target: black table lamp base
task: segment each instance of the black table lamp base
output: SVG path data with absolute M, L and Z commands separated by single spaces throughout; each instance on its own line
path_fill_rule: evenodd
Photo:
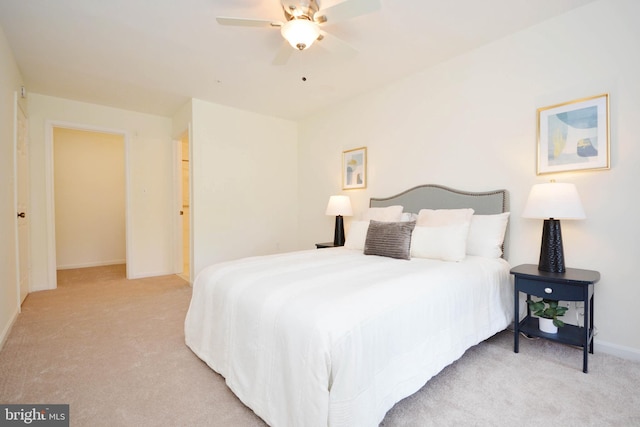
M 565 266 L 560 221 L 552 218 L 544 220 L 540 256 L 538 270 L 555 273 L 565 273 L 566 269 Z
M 344 246 L 345 242 L 344 226 L 343 221 L 343 217 L 342 215 L 338 215 L 337 214 L 335 223 L 334 240 L 334 246 Z

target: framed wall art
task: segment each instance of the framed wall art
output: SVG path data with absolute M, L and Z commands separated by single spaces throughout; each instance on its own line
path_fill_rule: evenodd
M 609 169 L 610 165 L 609 130 L 609 100 L 608 93 L 537 109 L 537 138 L 537 175 L 544 174 L 571 171 L 605 169 Z
M 367 171 L 367 151 L 366 147 L 363 147 L 350 150 L 343 151 L 342 178 L 343 184 L 343 189 L 359 189 L 366 188 L 367 179 L 366 175 Z

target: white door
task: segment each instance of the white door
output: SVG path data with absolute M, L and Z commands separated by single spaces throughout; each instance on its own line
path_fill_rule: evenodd
M 19 289 L 19 303 L 22 304 L 29 291 L 29 211 L 28 207 L 29 195 L 29 190 L 28 179 L 29 175 L 28 162 L 28 135 L 27 116 L 19 104 L 17 110 L 16 162 L 17 212 L 17 231 Z

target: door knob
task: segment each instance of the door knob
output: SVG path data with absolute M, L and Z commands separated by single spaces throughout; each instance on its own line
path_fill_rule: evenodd
M 20 218 L 25 218 L 26 216 L 25 212 L 21 212 L 16 215 Z

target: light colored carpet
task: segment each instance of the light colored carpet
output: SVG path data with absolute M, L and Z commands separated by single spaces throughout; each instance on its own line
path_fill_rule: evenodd
M 176 275 L 128 281 L 124 277 L 124 265 L 59 271 L 58 289 L 30 294 L 0 354 L 0 403 L 69 403 L 71 426 L 262 426 L 266 425 L 238 400 L 224 384 L 224 379 L 206 366 L 184 345 L 183 324 L 191 293 L 189 286 Z M 582 350 L 541 340 L 521 339 L 520 354 L 513 353 L 513 336 L 508 330 L 467 351 L 463 357 L 431 380 L 419 392 L 397 404 L 387 415 L 381 426 L 537 426 L 544 424 L 571 426 L 640 426 L 640 364 L 599 353 L 589 356 L 589 374 L 582 373 Z

